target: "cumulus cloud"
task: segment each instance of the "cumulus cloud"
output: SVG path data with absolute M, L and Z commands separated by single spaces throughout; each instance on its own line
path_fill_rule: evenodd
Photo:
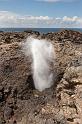
M 0 27 L 33 27 L 31 28 L 36 27 L 40 27 L 38 28 L 43 27 L 82 27 L 82 18 L 80 17 L 75 16 L 73 17 L 69 17 L 65 16 L 61 18 L 60 17 L 54 18 L 55 17 L 42 16 L 38 16 L 26 15 L 22 15 L 11 12 L 5 11 L 0 11 Z

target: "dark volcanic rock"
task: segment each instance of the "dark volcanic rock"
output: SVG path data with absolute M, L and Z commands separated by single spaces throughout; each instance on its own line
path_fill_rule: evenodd
M 1 32 L 0 35 L 0 115 L 2 115 L 0 124 L 1 123 L 2 124 L 6 123 L 7 124 L 13 123 L 22 124 L 73 124 L 82 124 L 82 33 L 74 31 L 67 30 L 63 30 L 63 31 L 57 33 L 39 34 L 41 33 L 35 31 L 15 32 L 9 33 Z M 54 76 L 55 78 L 54 85 L 50 88 L 42 92 L 38 92 L 38 91 L 34 89 L 32 74 L 31 69 L 31 60 L 30 58 L 25 56 L 23 52 L 21 50 L 21 45 L 20 45 L 29 35 L 31 35 L 40 39 L 40 38 L 47 39 L 53 44 L 55 53 L 56 54 L 56 58 L 53 65 Z
M 64 30 L 58 33 L 50 33 L 46 34 L 46 37 L 52 40 L 56 40 L 61 42 L 70 41 L 74 43 L 81 43 L 82 45 L 82 33 L 76 31 L 68 30 Z
M 3 95 L 0 91 L 0 103 L 3 99 Z
M 33 34 L 40 35 L 40 33 L 38 31 L 26 30 L 23 32 L 29 33 L 33 35 Z
M 11 118 L 13 114 L 13 109 L 11 107 L 7 106 L 6 106 L 4 110 L 4 118 L 7 119 Z

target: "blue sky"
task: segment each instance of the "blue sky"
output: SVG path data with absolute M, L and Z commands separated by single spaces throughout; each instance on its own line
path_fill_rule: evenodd
M 0 0 L 0 27 L 82 27 L 82 0 Z

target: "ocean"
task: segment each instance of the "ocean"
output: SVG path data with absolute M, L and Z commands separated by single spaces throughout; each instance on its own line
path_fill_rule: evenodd
M 72 30 L 77 31 L 78 31 L 82 32 L 82 28 L 0 28 L 0 31 L 9 32 L 22 32 L 28 30 L 39 31 L 37 32 L 43 33 L 54 32 L 58 32 L 64 29 Z

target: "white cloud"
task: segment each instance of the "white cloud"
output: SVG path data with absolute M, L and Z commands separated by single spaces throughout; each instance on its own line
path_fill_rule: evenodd
M 24 15 L 16 14 L 11 12 L 5 11 L 0 11 L 0 27 L 33 27 L 31 28 L 36 27 L 82 27 L 82 18 L 80 17 L 75 16 L 73 17 L 69 17 L 65 16 L 61 18 L 59 17 L 55 18 L 46 16 L 40 16 Z

